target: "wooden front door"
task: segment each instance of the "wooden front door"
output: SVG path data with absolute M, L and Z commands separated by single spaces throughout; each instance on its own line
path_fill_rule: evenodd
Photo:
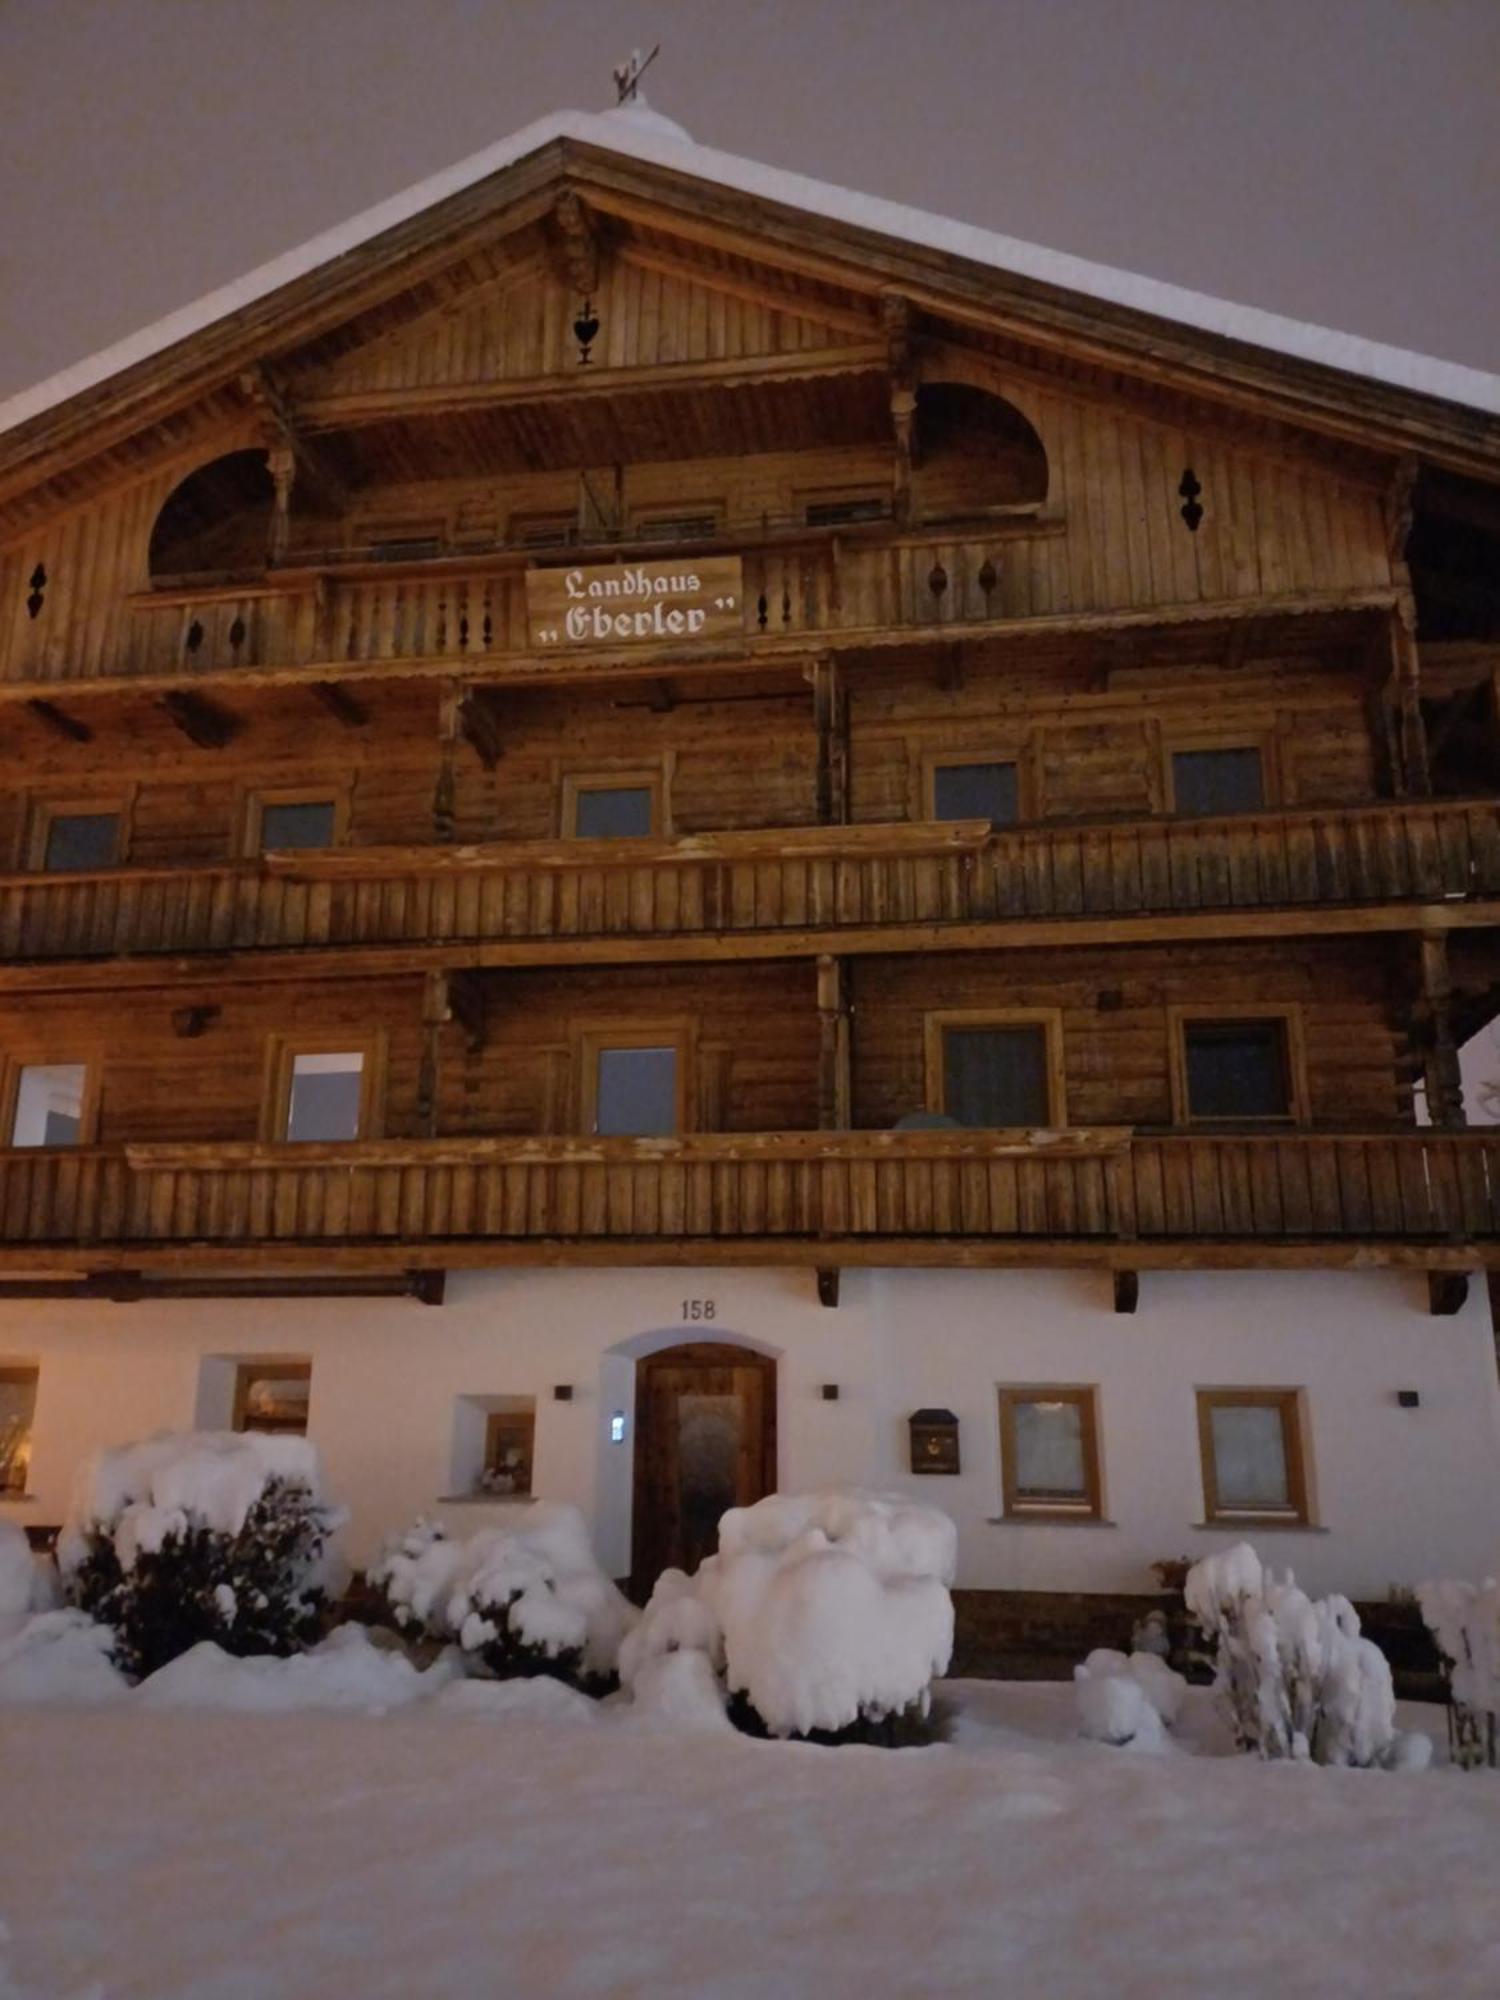
M 731 1507 L 749 1505 L 776 1488 L 776 1375 L 774 1359 L 752 1351 L 720 1343 L 689 1343 L 644 1358 L 637 1362 L 633 1550 L 633 1582 L 647 1592 L 663 1569 L 676 1566 L 691 1573 L 717 1547 L 718 1519 Z

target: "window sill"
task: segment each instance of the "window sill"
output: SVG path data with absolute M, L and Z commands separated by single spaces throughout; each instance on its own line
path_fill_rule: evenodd
M 25 1491 L 0 1491 L 0 1507 L 23 1506 L 33 1506 L 37 1504 L 35 1495 Z
M 1116 1529 L 1119 1525 L 1112 1520 L 1100 1517 L 1066 1513 L 1024 1512 L 996 1517 L 987 1517 L 986 1524 L 1009 1528 L 1036 1527 L 1055 1527 Z
M 1267 1531 L 1280 1533 L 1327 1534 L 1332 1532 L 1327 1526 L 1304 1521 L 1249 1515 L 1192 1522 L 1188 1524 L 1192 1531 L 1255 1533 Z

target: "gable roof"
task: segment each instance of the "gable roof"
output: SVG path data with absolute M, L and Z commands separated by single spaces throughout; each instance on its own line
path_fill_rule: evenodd
M 643 101 L 599 114 L 568 110 L 549 115 L 283 254 L 0 404 L 0 435 L 5 435 L 171 348 L 558 141 L 572 141 L 801 212 L 1112 306 L 1472 411 L 1500 416 L 1500 376 L 1219 299 L 698 145 Z

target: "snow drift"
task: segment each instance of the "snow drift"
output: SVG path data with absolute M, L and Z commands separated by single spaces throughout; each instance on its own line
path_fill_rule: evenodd
M 1096 1649 L 1074 1670 L 1075 1700 L 1082 1734 L 1095 1740 L 1138 1750 L 1163 1750 L 1186 1697 L 1187 1682 L 1154 1652 L 1137 1651 L 1129 1655 L 1110 1649 Z
M 929 1713 L 931 1682 L 945 1671 L 951 1656 L 954 1616 L 949 1588 L 956 1557 L 956 1530 L 939 1510 L 897 1499 L 843 1491 L 797 1496 L 775 1495 L 722 1517 L 717 1554 L 705 1560 L 692 1580 L 672 1570 L 661 1577 L 643 1619 L 620 1652 L 621 1681 L 653 1705 L 689 1707 L 703 1718 L 709 1682 L 703 1669 L 663 1668 L 665 1655 L 697 1653 L 774 1737 L 836 1732 Z
M 549 1674 L 587 1686 L 605 1685 L 613 1678 L 620 1645 L 636 1614 L 596 1562 L 581 1512 L 569 1504 L 537 1503 L 517 1510 L 514 1525 L 486 1528 L 466 1539 L 450 1540 L 437 1525 L 421 1521 L 389 1542 L 368 1578 L 383 1593 L 397 1626 L 450 1640 L 499 1677 Z
M 145 1676 L 205 1639 L 236 1655 L 289 1653 L 314 1635 L 321 1607 L 319 1579 L 323 1551 L 341 1516 L 320 1500 L 317 1454 L 305 1438 L 251 1433 L 163 1433 L 143 1442 L 103 1452 L 82 1467 L 59 1547 L 59 1565 L 71 1600 L 114 1631 L 115 1660 L 131 1676 Z

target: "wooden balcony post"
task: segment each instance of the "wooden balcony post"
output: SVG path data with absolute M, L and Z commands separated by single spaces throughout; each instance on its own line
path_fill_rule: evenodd
M 455 759 L 461 724 L 462 686 L 457 680 L 443 682 L 438 711 L 439 768 L 434 792 L 433 807 L 434 835 L 439 842 L 448 843 L 454 839 L 456 819 Z
M 1403 596 L 1392 613 L 1390 630 L 1392 674 L 1398 717 L 1404 791 L 1413 796 L 1429 796 L 1432 791 L 1428 745 L 1420 698 L 1420 663 L 1415 634 L 1415 606 L 1410 596 Z
M 1460 1128 L 1467 1124 L 1458 1051 L 1452 1020 L 1452 996 L 1447 933 L 1439 932 L 1421 938 L 1421 1042 L 1428 1114 L 1433 1127 Z
M 296 454 L 290 443 L 273 447 L 268 454 L 268 467 L 274 482 L 275 494 L 270 530 L 268 554 L 270 563 L 274 565 L 284 561 L 290 538 L 290 506 L 297 468 Z
M 452 1017 L 448 974 L 441 969 L 425 974 L 422 1005 L 422 1039 L 417 1088 L 417 1123 L 421 1137 L 437 1137 L 439 1129 L 441 1036 L 443 1027 Z
M 819 824 L 845 824 L 848 820 L 848 737 L 847 704 L 836 660 L 828 655 L 815 660 L 812 669 L 815 725 L 817 736 L 816 799 Z
M 847 961 L 841 957 L 825 955 L 817 960 L 817 1001 L 819 1013 L 819 1085 L 818 1122 L 821 1130 L 850 1130 L 852 1093 L 851 1088 L 851 1053 Z

